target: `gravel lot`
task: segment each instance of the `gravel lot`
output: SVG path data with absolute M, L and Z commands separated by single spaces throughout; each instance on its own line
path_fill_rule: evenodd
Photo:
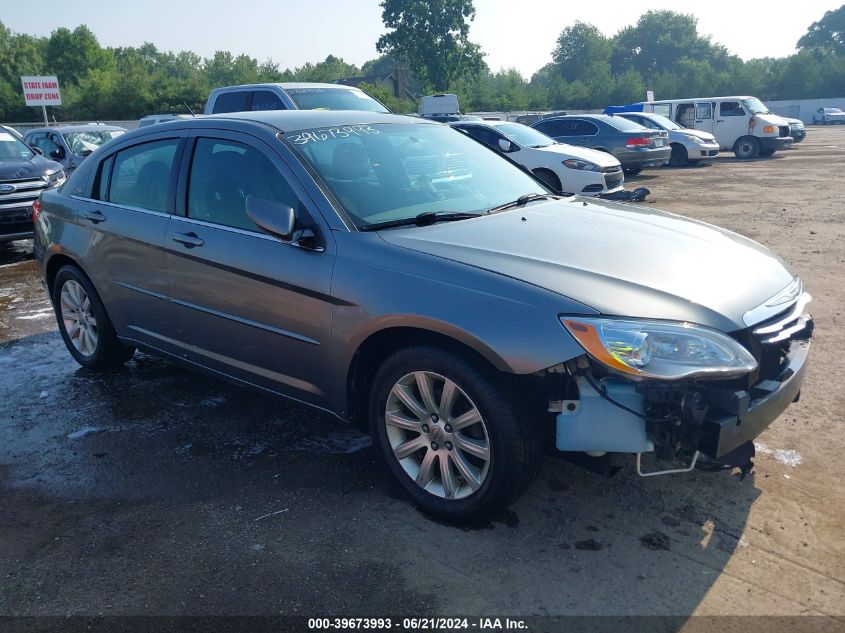
M 843 316 L 845 305 L 845 128 L 810 128 L 806 142 L 771 159 L 740 163 L 725 154 L 712 166 L 646 172 L 628 183 L 652 189 L 649 204 L 730 228 L 772 248 L 796 268 L 814 297 L 815 343 L 803 396 L 759 440 L 756 473 L 742 481 L 726 473 L 639 479 L 629 468 L 608 479 L 551 457 L 530 493 L 489 525 L 462 529 L 434 522 L 405 502 L 377 466 L 369 439 L 322 414 L 234 387 L 140 353 L 122 373 L 105 377 L 81 371 L 64 350 L 26 242 L 0 248 L 0 615 L 132 614 L 531 615 L 601 614 L 606 615 L 828 615 L 836 628 L 845 625 L 845 367 Z

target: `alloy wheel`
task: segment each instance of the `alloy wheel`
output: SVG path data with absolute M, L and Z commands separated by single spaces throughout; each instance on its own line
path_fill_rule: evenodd
M 491 447 L 486 425 L 480 411 L 461 387 L 447 377 L 428 371 L 415 371 L 400 378 L 390 390 L 385 407 L 385 421 L 387 436 L 395 457 L 405 472 L 417 485 L 433 495 L 450 500 L 464 499 L 475 493 L 483 484 L 487 476 L 491 460 Z
M 79 353 L 85 357 L 90 357 L 96 352 L 98 340 L 98 325 L 93 313 L 90 299 L 82 286 L 77 281 L 70 279 L 63 285 L 60 296 L 60 308 L 61 316 L 68 338 Z

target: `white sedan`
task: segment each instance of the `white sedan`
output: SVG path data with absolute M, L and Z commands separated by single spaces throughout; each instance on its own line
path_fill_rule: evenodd
M 560 143 L 533 128 L 515 122 L 478 120 L 453 122 L 452 126 L 531 171 L 555 191 L 594 196 L 621 191 L 624 183 L 624 176 L 620 162 L 610 154 L 595 150 Z
M 817 109 L 817 110 L 813 117 L 813 122 L 816 124 L 845 124 L 845 113 L 840 108 L 834 107 L 822 107 Z

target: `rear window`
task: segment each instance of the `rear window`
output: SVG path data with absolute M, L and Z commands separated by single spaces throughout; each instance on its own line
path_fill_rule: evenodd
M 213 108 L 212 113 L 242 112 L 248 110 L 249 102 L 249 91 L 233 91 L 231 92 L 225 92 L 218 95 Z
M 630 131 L 632 132 L 640 130 L 644 126 L 638 123 L 623 117 L 612 116 L 608 118 L 607 122 L 619 130 L 624 131 Z
M 332 88 L 287 88 L 286 91 L 299 108 L 305 110 L 319 109 L 330 110 L 348 110 L 369 111 L 383 113 L 390 112 L 387 108 L 364 92 L 356 89 Z

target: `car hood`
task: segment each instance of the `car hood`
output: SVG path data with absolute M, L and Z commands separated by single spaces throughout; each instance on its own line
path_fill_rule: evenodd
M 670 136 L 673 133 L 682 135 L 687 136 L 693 136 L 709 142 L 715 142 L 715 137 L 713 134 L 693 129 L 684 129 L 682 130 L 674 130 L 670 132 Z
M 484 269 L 552 291 L 591 307 L 603 314 L 695 322 L 729 332 L 744 328 L 743 314 L 766 301 L 791 282 L 795 274 L 776 255 L 752 240 L 726 230 L 673 214 L 626 204 L 576 197 L 529 204 L 525 207 L 473 219 L 405 229 L 384 230 L 378 234 L 389 243 Z
M 766 113 L 764 114 L 760 114 L 754 115 L 754 118 L 758 120 L 760 123 L 772 125 L 777 126 L 788 126 L 789 124 L 787 120 L 780 116 L 772 113 Z
M 62 169 L 62 165 L 54 161 L 46 159 L 39 155 L 35 155 L 32 159 L 28 160 L 4 161 L 0 161 L 0 180 L 17 180 L 31 178 L 38 178 L 44 175 L 49 174 Z
M 602 167 L 614 167 L 620 165 L 619 161 L 611 154 L 592 149 L 575 146 L 563 143 L 557 143 L 549 146 L 534 149 L 541 151 L 560 154 L 563 159 L 573 158 L 592 162 Z

